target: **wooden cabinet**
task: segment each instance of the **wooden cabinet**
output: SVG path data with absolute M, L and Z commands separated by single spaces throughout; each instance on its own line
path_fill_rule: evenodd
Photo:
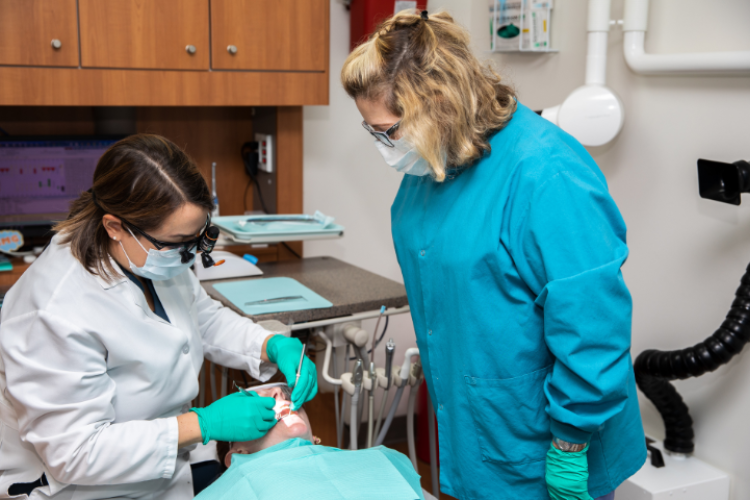
M 295 106 L 328 104 L 329 84 L 329 30 L 330 0 L 0 0 L 0 105 L 49 106 Z M 55 50 L 50 44 L 53 38 L 61 41 L 61 47 Z M 231 54 L 226 48 L 231 45 L 238 49 Z
M 79 5 L 82 67 L 87 68 L 167 69 L 176 70 L 207 70 L 209 66 L 209 0 L 80 0 Z
M 328 67 L 329 0 L 211 0 L 212 64 L 213 69 L 238 70 L 315 71 L 326 71 Z
M 76 0 L 0 0 L 0 65 L 50 66 L 75 67 L 79 66 Z

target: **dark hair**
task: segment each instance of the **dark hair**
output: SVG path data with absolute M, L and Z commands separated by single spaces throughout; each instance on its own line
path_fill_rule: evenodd
M 94 175 L 92 190 L 83 193 L 71 206 L 71 212 L 68 219 L 55 225 L 53 229 L 62 235 L 62 243 L 69 243 L 73 254 L 89 272 L 109 280 L 116 272 L 111 263 L 109 251 L 110 239 L 102 221 L 104 214 L 111 214 L 125 219 L 130 223 L 145 231 L 156 230 L 169 214 L 188 202 L 211 211 L 213 204 L 208 187 L 195 162 L 182 150 L 171 141 L 159 135 L 145 134 L 136 134 L 119 141 L 110 147 L 99 160 Z

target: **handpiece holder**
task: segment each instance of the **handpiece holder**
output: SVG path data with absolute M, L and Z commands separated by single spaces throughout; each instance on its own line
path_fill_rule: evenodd
M 702 198 L 737 205 L 741 204 L 741 193 L 750 191 L 750 162 L 740 160 L 730 164 L 708 160 L 699 159 L 697 163 L 699 184 L 699 193 Z

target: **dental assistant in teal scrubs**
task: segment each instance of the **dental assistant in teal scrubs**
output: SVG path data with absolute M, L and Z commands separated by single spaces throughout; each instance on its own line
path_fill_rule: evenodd
M 442 491 L 461 499 L 568 500 L 612 499 L 618 485 L 641 468 L 647 457 L 630 354 L 632 300 L 620 270 L 628 255 L 625 224 L 608 190 L 605 178 L 587 151 L 573 138 L 518 102 L 513 91 L 470 53 L 468 34 L 447 14 L 403 12 L 384 22 L 371 38 L 352 52 L 342 69 L 342 83 L 364 117 L 363 125 L 375 138 L 375 145 L 389 165 L 405 174 L 392 208 L 392 233 L 407 292 L 428 388 L 438 419 Z

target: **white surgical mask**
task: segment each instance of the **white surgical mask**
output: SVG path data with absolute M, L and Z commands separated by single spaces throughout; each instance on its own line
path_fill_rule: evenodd
M 119 241 L 129 263 L 130 270 L 136 275 L 155 281 L 160 281 L 170 279 L 180 274 L 194 264 L 195 256 L 187 263 L 182 263 L 182 258 L 179 247 L 167 250 L 159 251 L 155 249 L 146 250 L 128 227 L 128 230 L 138 244 L 147 254 L 146 262 L 140 267 L 134 265 L 127 254 L 121 241 Z
M 391 141 L 395 147 L 389 147 L 378 140 L 375 141 L 376 146 L 386 162 L 386 163 L 397 171 L 410 175 L 419 176 L 424 176 L 432 173 L 432 169 L 427 161 L 421 157 L 415 148 L 403 138 Z

